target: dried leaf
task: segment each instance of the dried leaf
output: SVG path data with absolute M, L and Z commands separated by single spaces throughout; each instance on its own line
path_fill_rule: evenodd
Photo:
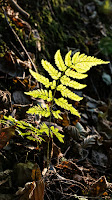
M 0 131 L 0 149 L 2 149 L 5 145 L 6 147 L 7 142 L 9 142 L 9 141 L 15 134 L 15 130 L 16 126 L 14 125 L 6 128 L 2 128 Z
M 22 28 L 29 33 L 31 32 L 31 27 L 27 22 L 22 20 L 21 18 L 17 17 L 12 17 L 13 22 L 20 28 Z
M 77 128 L 74 126 L 69 125 L 68 127 L 65 127 L 65 129 L 68 135 L 69 133 L 70 137 L 72 137 L 74 140 L 79 141 L 81 139 L 80 134 Z
M 42 178 L 40 169 L 38 165 L 39 164 L 35 164 L 32 170 L 32 179 L 34 180 L 33 182 L 29 182 L 25 184 L 25 187 L 20 190 L 16 192 L 16 195 L 20 195 L 20 197 L 21 195 L 20 200 L 44 200 L 44 180 Z
M 39 164 L 35 164 L 32 170 L 32 180 L 34 181 L 38 181 L 42 179 L 42 177 L 40 169 L 38 165 Z
M 88 135 L 85 139 L 84 137 L 84 141 L 81 143 L 83 148 L 87 148 L 90 147 L 96 143 L 96 139 L 99 137 L 96 135 Z
M 88 195 L 92 196 L 96 196 L 94 197 L 101 195 L 105 192 L 108 187 L 108 183 L 105 177 L 106 176 L 104 176 L 100 177 L 95 183 L 93 183 L 90 189 L 90 194 Z
M 82 125 L 78 122 L 77 121 L 76 127 L 81 135 L 84 136 L 86 135 L 86 131 Z
M 61 113 L 61 117 L 64 119 L 58 119 L 58 121 L 61 125 L 65 127 L 65 126 L 69 126 L 70 122 L 69 119 L 68 114 L 65 110 L 65 112 Z

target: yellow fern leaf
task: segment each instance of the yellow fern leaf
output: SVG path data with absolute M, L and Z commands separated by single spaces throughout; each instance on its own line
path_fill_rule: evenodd
M 72 64 L 74 64 L 70 67 L 72 68 L 76 70 L 76 71 L 80 73 L 84 73 L 86 72 L 93 66 L 104 64 L 108 64 L 109 63 L 108 61 L 104 61 L 100 59 L 98 59 L 93 56 L 88 56 L 84 54 L 80 54 L 80 52 L 77 52 L 77 54 L 76 52 L 72 58 Z
M 71 112 L 71 114 L 75 115 L 79 117 L 80 117 L 80 115 L 76 109 L 71 105 L 73 104 L 69 104 L 66 99 L 65 99 L 61 97 L 61 98 L 58 99 L 54 98 L 55 103 L 59 106 Z
M 57 86 L 57 91 L 60 91 L 63 97 L 69 98 L 75 101 L 79 101 L 83 99 L 83 97 L 80 97 L 67 88 L 65 87 L 67 86 L 64 86 L 61 84 Z
M 75 81 L 70 79 L 70 78 L 65 75 L 63 76 L 62 76 L 60 80 L 62 84 L 73 88 L 76 89 L 82 89 L 87 86 L 85 84 L 81 84 Z
M 72 51 L 70 51 L 66 54 L 65 59 L 65 63 L 67 67 L 70 67 L 72 64 L 71 55 Z
M 49 88 L 51 84 L 48 78 L 47 78 L 42 75 L 41 75 L 37 72 L 35 72 L 30 69 L 31 70 L 29 70 L 31 74 L 37 81 L 41 83 L 47 88 Z
M 54 57 L 56 66 L 57 66 L 60 71 L 65 71 L 67 67 L 65 65 L 61 55 L 60 50 L 58 50 L 55 55 Z
M 57 72 L 59 71 L 57 70 L 47 61 L 42 59 L 41 63 L 43 67 L 49 74 L 54 80 L 58 80 L 61 75 L 61 72 Z
M 87 77 L 89 75 L 85 74 L 82 74 L 74 71 L 69 68 L 70 69 L 67 69 L 65 73 L 66 75 L 71 77 L 75 79 L 83 79 Z

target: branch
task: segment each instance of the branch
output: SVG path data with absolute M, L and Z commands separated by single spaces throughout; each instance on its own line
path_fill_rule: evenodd
M 2 8 L 4 12 L 5 18 L 8 25 L 16 38 L 24 51 L 26 54 L 32 65 L 35 72 L 37 72 L 36 66 L 35 65 L 32 60 L 25 47 L 24 46 L 16 33 L 9 23 L 6 13 L 4 8 Z
M 30 14 L 25 11 L 19 6 L 15 0 L 8 0 L 11 6 L 20 13 L 22 14 L 20 15 L 22 15 L 26 18 L 28 19 L 30 16 Z

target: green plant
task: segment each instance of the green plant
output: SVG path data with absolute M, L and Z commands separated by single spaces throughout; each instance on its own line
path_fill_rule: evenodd
M 8 120 L 12 121 L 17 124 L 17 128 L 26 130 L 27 128 L 27 132 L 24 133 L 19 130 L 20 134 L 22 135 L 26 135 L 28 139 L 35 140 L 40 143 L 43 140 L 42 135 L 43 133 L 47 134 L 48 138 L 53 138 L 53 134 L 54 135 L 58 138 L 60 142 L 64 142 L 63 137 L 65 136 L 60 133 L 59 132 L 57 128 L 54 128 L 51 123 L 52 121 L 52 117 L 58 119 L 58 118 L 62 119 L 61 115 L 61 110 L 58 109 L 59 106 L 60 108 L 68 111 L 72 114 L 77 116 L 80 117 L 80 116 L 79 112 L 75 109 L 73 105 L 69 103 L 69 98 L 70 100 L 79 101 L 83 98 L 74 93 L 74 89 L 80 90 L 87 86 L 78 82 L 73 79 L 83 79 L 87 77 L 89 75 L 85 74 L 92 66 L 95 66 L 99 64 L 107 64 L 108 62 L 103 61 L 100 59 L 95 58 L 90 56 L 86 56 L 85 54 L 80 54 L 80 52 L 75 53 L 72 57 L 72 51 L 69 51 L 66 55 L 64 60 L 63 60 L 59 49 L 54 56 L 56 67 L 56 68 L 47 61 L 42 59 L 41 63 L 42 63 L 43 68 L 47 71 L 50 76 L 48 79 L 49 75 L 45 76 L 33 71 L 30 68 L 30 72 L 33 77 L 44 86 L 43 89 L 39 89 L 27 92 L 24 94 L 29 95 L 35 98 L 39 98 L 43 99 L 46 103 L 46 107 L 40 106 L 41 105 L 34 106 L 27 111 L 27 113 L 32 114 L 37 114 L 49 119 L 49 126 L 48 126 L 43 122 L 38 129 L 34 127 L 30 124 L 23 121 L 18 121 L 13 118 L 9 117 L 4 117 Z M 48 142 L 48 148 L 47 159 L 49 159 L 49 139 Z M 57 99 L 57 91 L 60 95 L 59 99 L 58 97 Z

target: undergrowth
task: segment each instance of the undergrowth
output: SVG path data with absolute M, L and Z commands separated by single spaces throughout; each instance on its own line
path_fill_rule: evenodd
M 47 160 L 49 166 L 49 145 L 50 139 L 53 139 L 53 136 L 56 136 L 60 142 L 64 142 L 64 135 L 59 132 L 58 128 L 55 128 L 51 123 L 53 119 L 62 119 L 61 114 L 62 111 L 65 110 L 69 111 L 73 115 L 80 117 L 79 113 L 73 105 L 69 102 L 69 100 L 80 102 L 83 98 L 75 94 L 74 90 L 81 90 L 87 86 L 78 82 L 77 80 L 85 79 L 88 75 L 85 73 L 93 66 L 101 64 L 105 64 L 109 63 L 109 62 L 98 59 L 92 56 L 87 56 L 78 52 L 73 55 L 71 50 L 67 54 L 63 60 L 59 49 L 55 54 L 54 58 L 56 67 L 55 67 L 46 60 L 42 59 L 41 63 L 46 72 L 46 76 L 30 70 L 31 75 L 39 82 L 43 85 L 43 88 L 34 90 L 33 91 L 25 92 L 26 95 L 29 95 L 34 98 L 39 98 L 45 100 L 45 106 L 41 105 L 37 105 L 30 108 L 27 112 L 29 114 L 38 115 L 48 119 L 49 125 L 47 125 L 43 120 L 38 127 L 34 126 L 31 124 L 21 120 L 20 121 L 15 119 L 10 116 L 8 117 L 4 116 L 5 120 L 1 120 L 2 123 L 6 123 L 8 119 L 11 123 L 16 124 L 16 129 L 20 135 L 25 136 L 29 139 L 38 142 L 36 143 L 40 143 L 44 140 L 43 133 L 47 135 L 48 138 L 47 143 L 48 141 Z

